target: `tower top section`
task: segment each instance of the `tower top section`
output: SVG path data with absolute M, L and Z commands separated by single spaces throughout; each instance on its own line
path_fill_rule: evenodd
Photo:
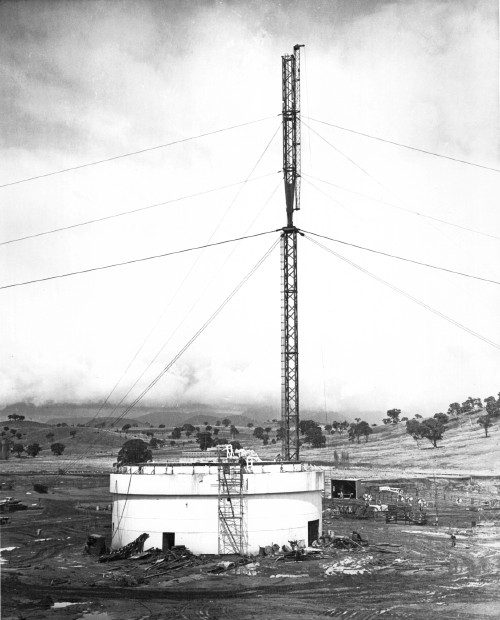
M 296 44 L 293 49 L 293 54 L 282 56 L 282 110 L 283 132 L 283 166 L 288 227 L 293 227 L 293 211 L 300 209 L 300 149 L 301 145 L 300 130 L 300 49 L 304 45 Z

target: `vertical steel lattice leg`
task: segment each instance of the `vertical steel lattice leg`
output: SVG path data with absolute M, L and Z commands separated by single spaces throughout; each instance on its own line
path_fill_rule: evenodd
M 282 340 L 281 344 L 282 356 L 282 425 L 284 434 L 282 442 L 282 455 L 285 460 L 299 460 L 299 401 L 298 324 L 297 273 L 297 228 L 284 228 L 281 239 L 282 251 L 282 281 L 283 301 L 282 324 Z

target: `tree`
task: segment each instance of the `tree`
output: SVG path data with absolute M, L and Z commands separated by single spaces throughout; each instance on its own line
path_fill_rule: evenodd
M 222 420 L 222 424 L 226 427 L 230 425 L 231 424 L 231 420 L 227 418 L 225 418 Z
M 478 410 L 482 407 L 482 401 L 478 398 L 474 398 L 469 396 L 461 405 L 461 413 L 471 413 Z
M 150 440 L 149 445 L 151 449 L 159 449 L 160 445 L 160 440 L 159 440 L 156 438 L 152 437 Z
M 269 434 L 272 430 L 272 427 L 266 427 L 264 428 L 265 432 Z
M 209 448 L 214 446 L 214 441 L 212 436 L 209 431 L 202 431 L 197 433 L 196 440 L 199 444 L 200 450 L 205 451 Z
M 500 408 L 499 403 L 492 395 L 484 399 L 485 404 L 485 408 L 488 415 L 492 417 L 498 417 L 500 414 Z
M 262 437 L 264 434 L 264 429 L 261 427 L 259 426 L 255 428 L 253 432 L 253 436 L 258 439 L 262 439 Z
M 299 425 L 300 433 L 304 435 L 305 434 L 306 434 L 308 429 L 311 428 L 316 428 L 318 425 L 315 421 L 311 420 L 300 420 Z
M 213 433 L 216 437 L 219 433 L 220 428 L 219 430 L 219 428 L 215 428 L 214 430 L 213 428 Z
M 483 415 L 478 418 L 477 423 L 481 426 L 482 426 L 485 432 L 485 437 L 488 437 L 488 428 L 492 426 L 493 423 L 490 416 L 488 415 Z
M 11 420 L 18 420 L 20 421 L 25 419 L 25 416 L 14 413 L 13 414 L 9 414 L 7 417 Z
M 321 428 L 318 426 L 314 428 L 310 427 L 306 434 L 306 440 L 310 443 L 313 448 L 320 448 L 325 446 L 326 442 L 326 438 L 323 434 Z
M 172 439 L 180 439 L 181 435 L 181 429 L 177 427 L 175 427 L 172 431 L 170 436 L 171 436 Z
M 52 452 L 55 456 L 59 456 L 62 455 L 65 449 L 65 445 L 59 442 L 57 442 L 51 444 L 50 448 Z
M 240 433 L 239 432 L 237 428 L 233 425 L 231 425 L 230 430 L 231 437 L 233 438 L 234 441 L 236 435 Z
M 239 441 L 231 441 L 230 444 L 232 445 L 233 449 L 233 451 L 241 449 L 242 446 L 241 445 Z
M 282 427 L 278 427 L 277 431 L 276 432 L 276 439 L 279 440 L 283 440 L 285 437 L 285 429 Z
M 220 426 L 222 425 L 220 420 L 217 420 L 215 424 L 215 426 Z
M 354 422 L 350 424 L 348 431 L 348 437 L 349 441 L 354 441 L 356 438 L 358 443 L 360 443 L 360 438 L 357 429 L 357 424 Z
M 373 433 L 373 431 L 369 424 L 365 421 L 360 421 L 357 426 L 358 436 L 364 436 L 365 438 L 365 444 L 368 440 L 368 436 Z
M 126 434 L 131 427 L 131 424 L 129 423 L 126 424 L 122 426 L 122 432 L 123 430 Z
M 19 457 L 20 457 L 22 452 L 24 452 L 24 448 L 23 444 L 19 443 L 15 443 L 12 448 L 12 451 Z
M 449 421 L 449 417 L 446 414 L 442 413 L 435 413 L 433 417 L 444 425 Z
M 251 428 L 255 425 L 251 422 L 249 422 L 248 424 L 247 422 L 247 427 L 250 428 Z
M 406 421 L 406 432 L 411 435 L 413 439 L 417 440 L 421 437 L 420 428 L 421 424 L 418 420 L 414 419 Z
M 147 444 L 142 439 L 131 439 L 124 443 L 118 454 L 117 461 L 119 465 L 124 465 L 136 463 L 144 463 L 152 460 L 152 453 Z
M 448 412 L 447 410 L 448 415 L 458 417 L 461 413 L 461 406 L 458 402 L 454 402 L 449 405 Z
M 312 447 L 318 448 L 319 447 L 323 447 L 326 443 L 326 437 L 323 435 L 321 427 L 315 422 L 311 420 L 300 421 L 299 426 L 301 427 L 301 431 L 305 436 L 305 442 L 310 443 Z
M 34 458 L 38 455 L 41 450 L 41 448 L 39 444 L 38 443 L 34 443 L 27 446 L 26 451 L 28 455 Z
M 331 424 L 326 424 L 325 427 L 325 432 L 327 432 L 331 433 L 332 429 L 333 428 Z
M 360 442 L 361 435 L 365 437 L 365 444 L 368 440 L 368 436 L 373 433 L 373 431 L 369 424 L 365 421 L 362 421 L 361 418 L 356 418 L 357 422 L 351 423 L 349 427 L 348 432 L 349 441 L 354 441 L 354 439 L 357 439 L 357 443 L 361 443 Z
M 434 418 L 429 418 L 420 423 L 420 433 L 421 437 L 428 439 L 436 449 L 437 445 L 437 441 L 442 439 L 445 429 L 443 423 L 438 420 Z
M 182 427 L 182 430 L 185 431 L 190 431 L 191 433 L 195 431 L 196 430 L 194 426 L 193 425 L 189 423 L 185 423 Z
M 46 435 L 46 439 L 50 442 L 52 442 L 55 436 L 54 433 L 50 432 Z
M 393 424 L 397 424 L 399 421 L 399 417 L 401 413 L 401 410 L 397 409 L 392 409 L 387 411 L 387 415 Z
M 206 430 L 210 431 L 212 430 L 212 426 L 208 424 L 206 427 Z
M 159 424 L 159 428 L 165 428 L 165 424 Z
M 73 439 L 76 436 L 77 432 L 76 430 L 72 430 L 70 431 L 70 435 Z
M 338 425 L 338 430 L 339 434 L 341 434 L 349 428 L 349 423 L 346 421 L 348 420 L 345 420 Z

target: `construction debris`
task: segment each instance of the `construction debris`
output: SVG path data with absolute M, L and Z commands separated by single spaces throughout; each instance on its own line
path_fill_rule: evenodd
M 101 535 L 92 534 L 88 536 L 87 541 L 84 547 L 84 553 L 91 555 L 100 556 L 106 554 L 107 550 L 105 541 L 105 537 Z
M 20 500 L 13 497 L 8 497 L 0 500 L 0 513 L 11 512 L 19 511 L 28 509 L 28 506 L 24 504 Z
M 124 559 L 126 559 L 133 555 L 140 553 L 143 551 L 145 541 L 149 538 L 149 534 L 143 532 L 137 539 L 125 546 L 119 549 L 110 552 L 106 554 L 99 557 L 99 562 L 106 562 Z

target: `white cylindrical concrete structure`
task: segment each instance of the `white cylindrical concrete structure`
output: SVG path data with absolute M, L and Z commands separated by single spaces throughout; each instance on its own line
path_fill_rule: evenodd
M 131 542 L 144 532 L 150 535 L 144 548 L 164 548 L 174 545 L 184 545 L 196 554 L 215 554 L 219 552 L 219 469 L 216 463 L 160 463 L 155 464 L 124 466 L 111 475 L 110 490 L 114 496 L 112 523 L 112 548 L 117 549 Z M 300 463 L 258 462 L 242 470 L 241 496 L 243 509 L 242 522 L 249 555 L 257 553 L 260 547 L 274 544 L 283 545 L 292 540 L 302 540 L 308 545 L 322 533 L 322 494 L 324 485 L 323 470 Z

